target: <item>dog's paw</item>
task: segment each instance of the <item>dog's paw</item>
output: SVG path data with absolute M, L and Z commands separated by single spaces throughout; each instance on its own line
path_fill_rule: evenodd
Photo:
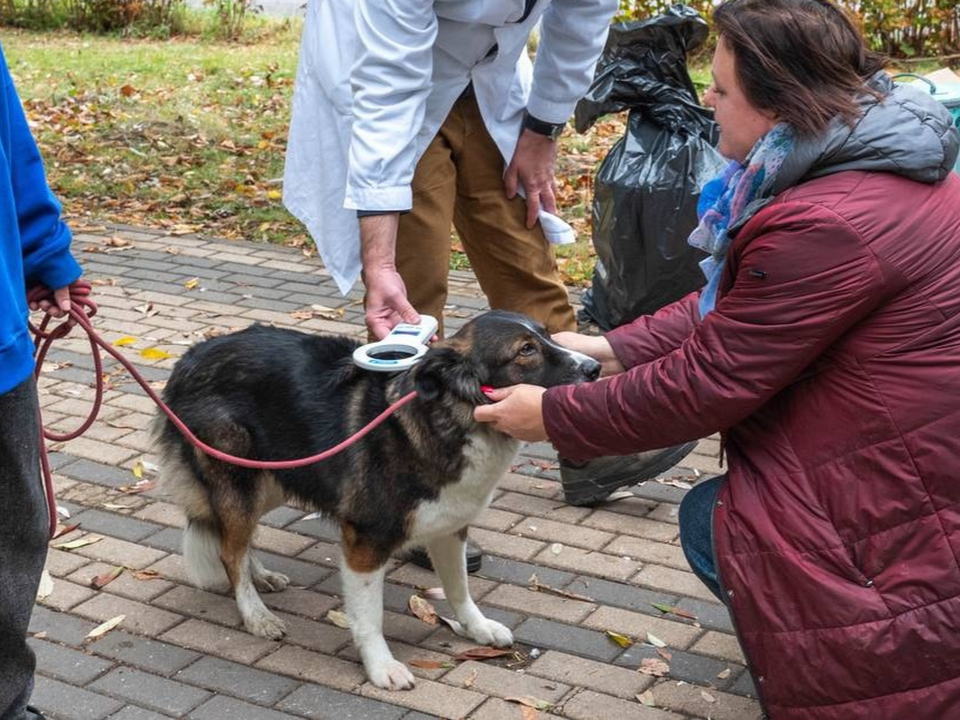
M 284 635 L 286 628 L 284 621 L 268 611 L 264 611 L 244 618 L 244 624 L 248 632 L 254 635 L 274 640 L 280 639 Z
M 408 690 L 414 687 L 415 679 L 410 670 L 403 663 L 391 658 L 367 668 L 368 677 L 373 684 L 380 688 L 390 690 Z
M 513 639 L 512 632 L 504 625 L 496 621 L 486 618 L 481 618 L 480 620 L 470 625 L 467 629 L 468 635 L 479 644 L 498 647 L 507 647 L 513 644 Z
M 263 592 L 279 592 L 284 590 L 290 583 L 289 577 L 283 574 L 267 570 L 265 570 L 253 576 L 254 584 L 258 591 Z

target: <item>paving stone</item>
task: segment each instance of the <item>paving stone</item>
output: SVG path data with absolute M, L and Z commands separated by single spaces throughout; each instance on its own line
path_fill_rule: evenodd
M 514 639 L 538 648 L 559 650 L 605 662 L 609 662 L 622 653 L 622 649 L 600 631 L 586 629 L 541 618 L 528 618 L 514 632 Z
M 724 689 L 731 684 L 731 679 L 738 676 L 743 669 L 741 666 L 699 655 L 670 648 L 668 651 L 671 656 L 667 663 L 670 667 L 669 678 L 705 686 L 713 686 L 719 689 Z M 653 646 L 637 644 L 627 649 L 622 655 L 615 660 L 616 665 L 637 670 L 643 658 L 663 659 Z M 725 671 L 729 671 L 725 679 L 717 676 Z
M 473 527 L 470 531 L 471 538 L 480 545 L 486 553 L 515 559 L 523 561 L 529 560 L 547 545 L 543 541 L 524 537 L 514 534 L 504 534 Z M 511 532 L 515 532 L 519 526 L 515 526 Z
M 405 664 L 415 676 L 436 680 L 450 672 L 452 667 L 456 665 L 449 653 L 443 653 L 426 649 L 422 646 L 415 646 L 391 640 L 389 647 L 395 659 Z M 338 653 L 338 657 L 354 663 L 361 664 L 359 652 L 351 642 Z M 438 663 L 441 667 L 431 668 L 426 668 L 411 664 L 411 660 L 432 661 Z
M 618 608 L 601 607 L 582 622 L 584 626 L 602 631 L 612 630 L 643 642 L 649 632 L 673 648 L 686 649 L 698 638 L 702 635 L 703 631 L 685 623 L 650 616 Z
M 633 699 L 635 695 L 644 691 L 652 684 L 653 679 L 634 670 L 629 670 L 555 651 L 549 651 L 537 659 L 527 670 L 527 673 L 575 686 L 585 687 L 603 693 L 623 698 Z
M 233 720 L 283 720 L 297 717 L 223 696 L 216 696 L 191 712 L 189 717 L 193 720 L 222 720 L 226 718 Z
M 649 519 L 667 523 L 678 524 L 679 505 L 670 503 L 660 503 L 645 516 Z
M 67 551 L 50 548 L 47 553 L 45 568 L 50 574 L 54 578 L 67 576 L 90 562 L 90 560 L 81 556 L 75 555 Z
M 180 615 L 186 615 L 210 622 L 235 628 L 241 627 L 243 622 L 235 601 L 231 595 L 220 595 L 195 588 L 176 585 L 171 590 L 152 601 L 154 606 L 164 608 Z
M 387 577 L 395 582 L 416 587 L 437 587 L 441 585 L 439 578 L 432 572 L 408 562 L 400 566 L 396 570 L 389 572 Z M 497 582 L 473 575 L 468 575 L 468 586 L 471 596 L 475 600 L 482 598 L 497 586 Z
M 80 437 L 58 446 L 58 448 L 80 457 L 91 459 L 101 459 L 114 464 L 119 464 L 136 456 L 140 452 L 131 449 L 122 447 L 115 444 L 89 439 L 85 437 Z
M 557 543 L 592 550 L 598 550 L 613 540 L 615 536 L 610 533 L 581 526 L 572 525 L 537 517 L 528 517 L 514 526 L 509 532 L 521 537 L 539 540 L 550 543 Z
M 133 516 L 160 525 L 182 528 L 185 524 L 185 520 L 183 510 L 179 507 L 170 503 L 158 501 L 149 504 L 133 513 Z
M 303 510 L 298 509 L 285 506 L 280 506 L 271 511 L 260 518 L 260 524 L 280 528 L 285 527 L 297 521 L 304 516 Z M 304 532 L 297 528 L 287 528 L 299 532 Z
M 717 600 L 711 592 L 692 572 L 679 570 L 658 565 L 647 564 L 630 582 L 640 585 L 667 591 L 679 595 L 684 595 L 703 600 Z
M 626 556 L 647 563 L 652 563 L 689 571 L 690 566 L 686 559 L 680 546 L 676 544 L 658 542 L 645 538 L 640 538 L 623 535 L 618 537 L 604 548 L 603 552 L 619 556 Z
M 89 689 L 98 691 L 137 703 L 142 706 L 177 716 L 182 716 L 211 696 L 207 691 L 131 668 L 118 668 L 90 685 Z
M 81 459 L 64 467 L 60 472 L 70 478 L 113 487 L 118 487 L 136 482 L 136 478 L 129 472 L 113 466 L 86 459 Z
M 167 527 L 141 540 L 142 544 L 157 550 L 161 550 L 167 553 L 176 553 L 178 554 L 182 552 L 183 532 L 181 528 Z
M 236 697 L 249 702 L 271 706 L 298 687 L 301 684 L 288 678 L 217 658 L 205 657 L 177 673 L 173 679 Z
M 516 703 L 510 703 L 495 697 L 491 697 L 486 700 L 478 709 L 471 713 L 470 720 L 524 720 L 522 706 Z M 537 718 L 541 717 L 538 712 Z
M 578 623 L 597 608 L 595 604 L 573 600 L 541 592 L 535 592 L 527 589 L 505 584 L 497 587 L 484 598 L 485 603 L 527 614 L 551 618 L 568 623 Z
M 738 695 L 746 696 L 755 699 L 758 695 L 751 673 L 747 671 L 743 671 L 740 675 L 726 690 L 731 693 Z
M 40 606 L 35 606 L 30 619 L 29 632 L 32 636 L 42 632 L 43 639 L 75 646 L 81 646 L 88 633 L 96 627 L 97 623 L 86 621 L 68 614 L 56 611 Z
M 256 553 L 265 566 L 270 570 L 282 573 L 288 576 L 294 585 L 309 587 L 315 585 L 331 573 L 330 568 L 318 567 L 310 563 L 260 550 Z
M 84 546 L 73 551 L 85 557 L 114 565 L 120 565 L 137 569 L 143 569 L 164 557 L 166 553 L 122 540 L 104 536 L 102 540 L 92 544 Z
M 582 521 L 582 525 L 618 535 L 629 535 L 662 542 L 670 542 L 676 539 L 678 535 L 678 526 L 668 523 L 662 523 L 606 510 L 596 510 Z
M 28 643 L 35 653 L 37 660 L 37 671 L 50 677 L 81 686 L 91 681 L 112 667 L 113 663 L 95 658 L 85 653 L 44 640 L 33 639 L 28 639 Z
M 558 498 L 562 496 L 561 483 L 552 480 L 536 477 L 531 477 L 515 472 L 508 472 L 499 481 L 498 486 L 501 490 L 512 491 L 547 498 Z
M 443 677 L 442 682 L 457 687 L 465 687 L 464 683 L 468 680 L 470 689 L 503 698 L 523 696 L 531 696 L 555 704 L 570 690 L 570 686 L 530 675 L 519 673 L 482 662 L 469 661 L 463 663 Z
M 276 706 L 279 710 L 291 712 L 299 716 L 324 720 L 335 718 L 339 720 L 399 720 L 406 712 L 406 708 L 338 691 L 330 688 L 314 686 L 306 686 L 295 691 Z
M 488 507 L 472 522 L 473 526 L 493 531 L 501 532 L 505 532 L 522 520 L 524 516 L 520 514 L 509 512 Z
M 384 690 L 365 682 L 359 691 L 365 697 L 378 699 L 402 705 L 415 710 L 432 714 L 445 718 L 453 719 L 464 718 L 485 699 L 485 695 L 469 690 L 451 687 L 425 679 L 420 679 L 412 690 L 399 693 Z
M 670 712 L 644 706 L 635 700 L 631 702 L 588 690 L 583 690 L 563 703 L 563 716 L 577 720 L 596 720 L 600 718 L 617 718 L 617 720 L 679 720 L 683 717 Z
M 677 604 L 678 596 L 650 590 L 622 583 L 618 583 L 599 578 L 579 576 L 563 589 L 591 598 L 599 604 L 624 608 L 660 617 L 662 612 L 653 607 L 653 603 L 659 603 L 673 605 Z
M 134 633 L 150 636 L 156 636 L 183 621 L 183 617 L 152 606 L 108 594 L 103 593 L 72 609 L 74 613 L 101 623 L 123 614 L 125 618 L 119 627 Z
M 254 547 L 268 551 L 282 556 L 293 557 L 316 544 L 316 540 L 310 537 L 267 526 L 258 527 L 254 540 Z
M 676 606 L 694 614 L 701 626 L 707 629 L 715 630 L 732 635 L 735 633 L 728 609 L 718 602 L 710 602 L 684 598 L 675 604 Z
M 85 530 L 104 534 L 132 542 L 136 542 L 156 533 L 162 529 L 160 525 L 155 524 L 113 513 L 109 513 L 94 509 L 88 509 L 78 514 L 72 518 L 72 522 L 79 522 Z
M 361 665 L 326 655 L 316 653 L 297 647 L 285 646 L 256 663 L 257 668 L 306 681 L 318 683 L 345 691 L 350 691 L 362 684 L 366 678 Z
M 277 611 L 277 615 L 285 622 L 287 631 L 284 642 L 322 653 L 334 654 L 352 641 L 352 637 L 349 631 L 325 622 L 317 621 Z
M 690 684 L 679 685 L 673 682 L 663 682 L 655 685 L 651 690 L 657 706 L 694 717 L 707 718 L 714 720 L 759 720 L 763 717 L 758 703 L 750 699 L 711 689 L 706 689 Z M 712 702 L 704 698 L 703 691 L 712 698 Z
M 135 636 L 118 630 L 114 630 L 89 645 L 90 652 L 160 675 L 168 676 L 201 658 L 199 653 L 159 641 Z
M 143 603 L 148 603 L 173 587 L 173 583 L 157 578 L 145 580 L 138 579 L 130 571 L 124 571 L 107 585 L 103 591 Z M 67 579 L 80 585 L 89 586 L 93 578 L 115 570 L 117 566 L 96 562 L 92 562 L 71 574 Z
M 244 632 L 196 620 L 189 620 L 160 636 L 161 640 L 182 647 L 193 649 L 203 653 L 219 656 L 239 663 L 250 664 L 277 648 L 280 643 L 254 636 Z
M 538 517 L 572 525 L 576 525 L 579 521 L 592 512 L 590 508 L 583 508 L 570 505 L 561 499 L 550 499 L 527 494 L 507 491 L 503 493 L 491 503 L 492 507 L 529 516 Z
M 536 575 L 538 582 L 553 587 L 560 588 L 572 581 L 575 576 L 573 573 L 547 568 L 530 563 L 485 554 L 482 566 L 477 576 L 528 587 L 532 576 Z
M 738 641 L 735 636 L 712 631 L 708 631 L 705 635 L 696 642 L 691 651 L 730 661 L 744 665 L 745 661 Z
M 110 716 L 110 720 L 166 720 L 169 716 L 160 714 L 151 710 L 132 705 L 126 705 L 118 712 Z
M 327 612 L 340 604 L 339 599 L 307 589 L 289 587 L 280 593 L 261 593 L 261 597 L 266 605 L 271 608 L 281 610 L 315 620 L 323 618 Z
M 602 552 L 587 550 L 575 547 L 563 546 L 559 552 L 555 552 L 553 547 L 546 548 L 537 555 L 535 560 L 546 565 L 552 565 L 580 573 L 589 573 L 616 580 L 624 581 L 634 576 L 642 565 L 634 560 Z
M 59 578 L 54 580 L 52 592 L 38 601 L 43 605 L 49 608 L 62 611 L 72 610 L 77 606 L 83 603 L 96 595 L 94 590 L 70 582 L 64 579 Z
M 74 720 L 97 720 L 105 718 L 123 706 L 122 702 L 87 689 L 83 689 L 37 674 L 30 703 L 49 716 Z

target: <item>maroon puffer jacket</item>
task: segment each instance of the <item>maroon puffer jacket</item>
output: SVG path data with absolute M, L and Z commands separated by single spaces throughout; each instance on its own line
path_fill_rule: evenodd
M 944 182 L 926 185 L 891 174 L 851 171 L 811 180 L 781 194 L 746 224 L 731 244 L 716 310 L 700 323 L 696 294 L 606 336 L 629 372 L 588 385 L 550 389 L 543 400 L 548 435 L 563 456 L 575 460 L 666 446 L 724 431 L 730 478 L 715 509 L 714 536 L 720 578 L 765 709 L 771 717 L 810 720 L 960 718 L 960 179 L 952 172 Z

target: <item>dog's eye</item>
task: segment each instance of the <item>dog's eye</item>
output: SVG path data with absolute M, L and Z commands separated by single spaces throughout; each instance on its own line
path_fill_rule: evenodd
M 521 356 L 529 356 L 538 353 L 538 346 L 533 343 L 528 342 L 523 345 L 520 349 L 518 354 Z

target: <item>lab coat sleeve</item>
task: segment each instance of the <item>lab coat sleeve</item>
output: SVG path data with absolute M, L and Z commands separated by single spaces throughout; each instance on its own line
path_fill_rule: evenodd
M 344 206 L 349 209 L 374 210 L 409 210 L 412 205 L 411 184 L 415 166 L 417 133 L 423 124 L 427 97 L 431 89 L 432 51 L 438 26 L 432 0 L 357 0 L 355 19 L 359 42 L 358 52 L 351 74 L 353 98 L 353 123 L 348 159 L 347 187 Z
M 541 36 L 535 61 L 532 87 L 527 109 L 535 117 L 548 122 L 563 123 L 569 119 L 577 102 L 585 93 L 593 79 L 596 64 L 605 44 L 611 20 L 618 7 L 618 0 L 553 0 L 542 15 Z

